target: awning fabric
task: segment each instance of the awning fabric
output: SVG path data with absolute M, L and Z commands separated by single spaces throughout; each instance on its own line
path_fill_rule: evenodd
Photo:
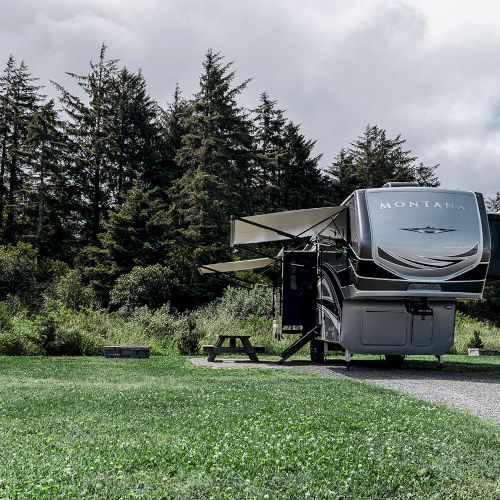
M 277 233 L 273 229 L 295 236 L 306 237 L 310 237 L 318 234 L 324 231 L 331 222 L 331 218 L 346 207 L 336 206 L 273 213 L 244 217 L 240 219 L 233 219 L 231 223 L 231 246 L 242 244 L 260 243 L 291 239 L 285 235 Z M 267 226 L 265 228 L 250 224 L 244 221 L 253 222 L 262 226 Z
M 239 261 L 235 261 L 213 264 L 208 264 L 205 266 L 199 267 L 198 270 L 201 274 L 209 274 L 219 272 L 233 272 L 253 269 L 257 269 L 265 267 L 275 262 L 275 259 L 269 258 L 258 258 L 260 259 L 255 259 Z

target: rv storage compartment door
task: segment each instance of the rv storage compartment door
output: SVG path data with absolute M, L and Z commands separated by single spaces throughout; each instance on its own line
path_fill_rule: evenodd
M 361 340 L 364 345 L 393 346 L 402 346 L 406 344 L 407 340 L 407 333 L 409 325 L 409 315 L 404 311 L 363 311 L 362 316 L 362 325 Z
M 421 315 L 412 315 L 412 345 L 417 346 L 429 346 L 432 344 L 433 334 L 433 316 L 431 315 L 419 316 Z

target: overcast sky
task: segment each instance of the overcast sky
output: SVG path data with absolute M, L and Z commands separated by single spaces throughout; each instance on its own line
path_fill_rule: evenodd
M 259 94 L 265 89 L 301 128 L 307 137 L 317 139 L 316 153 L 324 153 L 323 165 L 329 164 L 340 148 L 346 146 L 370 124 L 385 128 L 390 136 L 401 134 L 412 151 L 426 164 L 440 164 L 439 174 L 443 187 L 475 190 L 490 195 L 500 189 L 500 3 L 496 0 L 401 0 L 390 1 L 358 0 L 2 0 L 0 20 L 0 61 L 4 64 L 10 54 L 25 60 L 32 72 L 47 86 L 46 94 L 56 96 L 49 79 L 71 86 L 65 71 L 85 73 L 90 59 L 95 59 L 103 40 L 109 47 L 109 54 L 131 69 L 142 68 L 152 96 L 163 106 L 168 101 L 177 81 L 188 98 L 196 91 L 202 60 L 208 47 L 219 51 L 235 64 L 238 81 L 251 77 L 252 81 L 240 100 L 244 106 L 255 107 Z

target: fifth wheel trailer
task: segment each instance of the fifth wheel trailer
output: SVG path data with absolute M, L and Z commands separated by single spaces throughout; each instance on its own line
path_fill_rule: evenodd
M 231 272 L 246 269 L 280 269 L 281 278 L 276 289 L 276 304 L 275 335 L 279 338 L 286 334 L 299 334 L 299 339 L 281 354 L 283 361 L 307 343 L 311 342 L 311 360 L 322 361 L 326 350 L 340 347 L 345 351 L 348 364 L 353 354 L 382 354 L 390 361 L 400 363 L 406 355 L 425 354 L 435 355 L 442 366 L 444 355 L 454 342 L 456 299 L 481 299 L 486 279 L 500 279 L 500 216 L 487 215 L 481 193 L 420 187 L 407 183 L 388 183 L 383 188 L 356 190 L 339 206 L 231 218 L 231 246 L 250 250 L 252 245 L 282 241 L 287 245 L 275 256 L 201 266 L 200 273 Z

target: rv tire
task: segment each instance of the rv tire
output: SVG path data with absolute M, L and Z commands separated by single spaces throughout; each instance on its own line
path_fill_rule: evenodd
M 315 339 L 311 341 L 310 346 L 311 361 L 315 363 L 325 363 L 325 341 Z

